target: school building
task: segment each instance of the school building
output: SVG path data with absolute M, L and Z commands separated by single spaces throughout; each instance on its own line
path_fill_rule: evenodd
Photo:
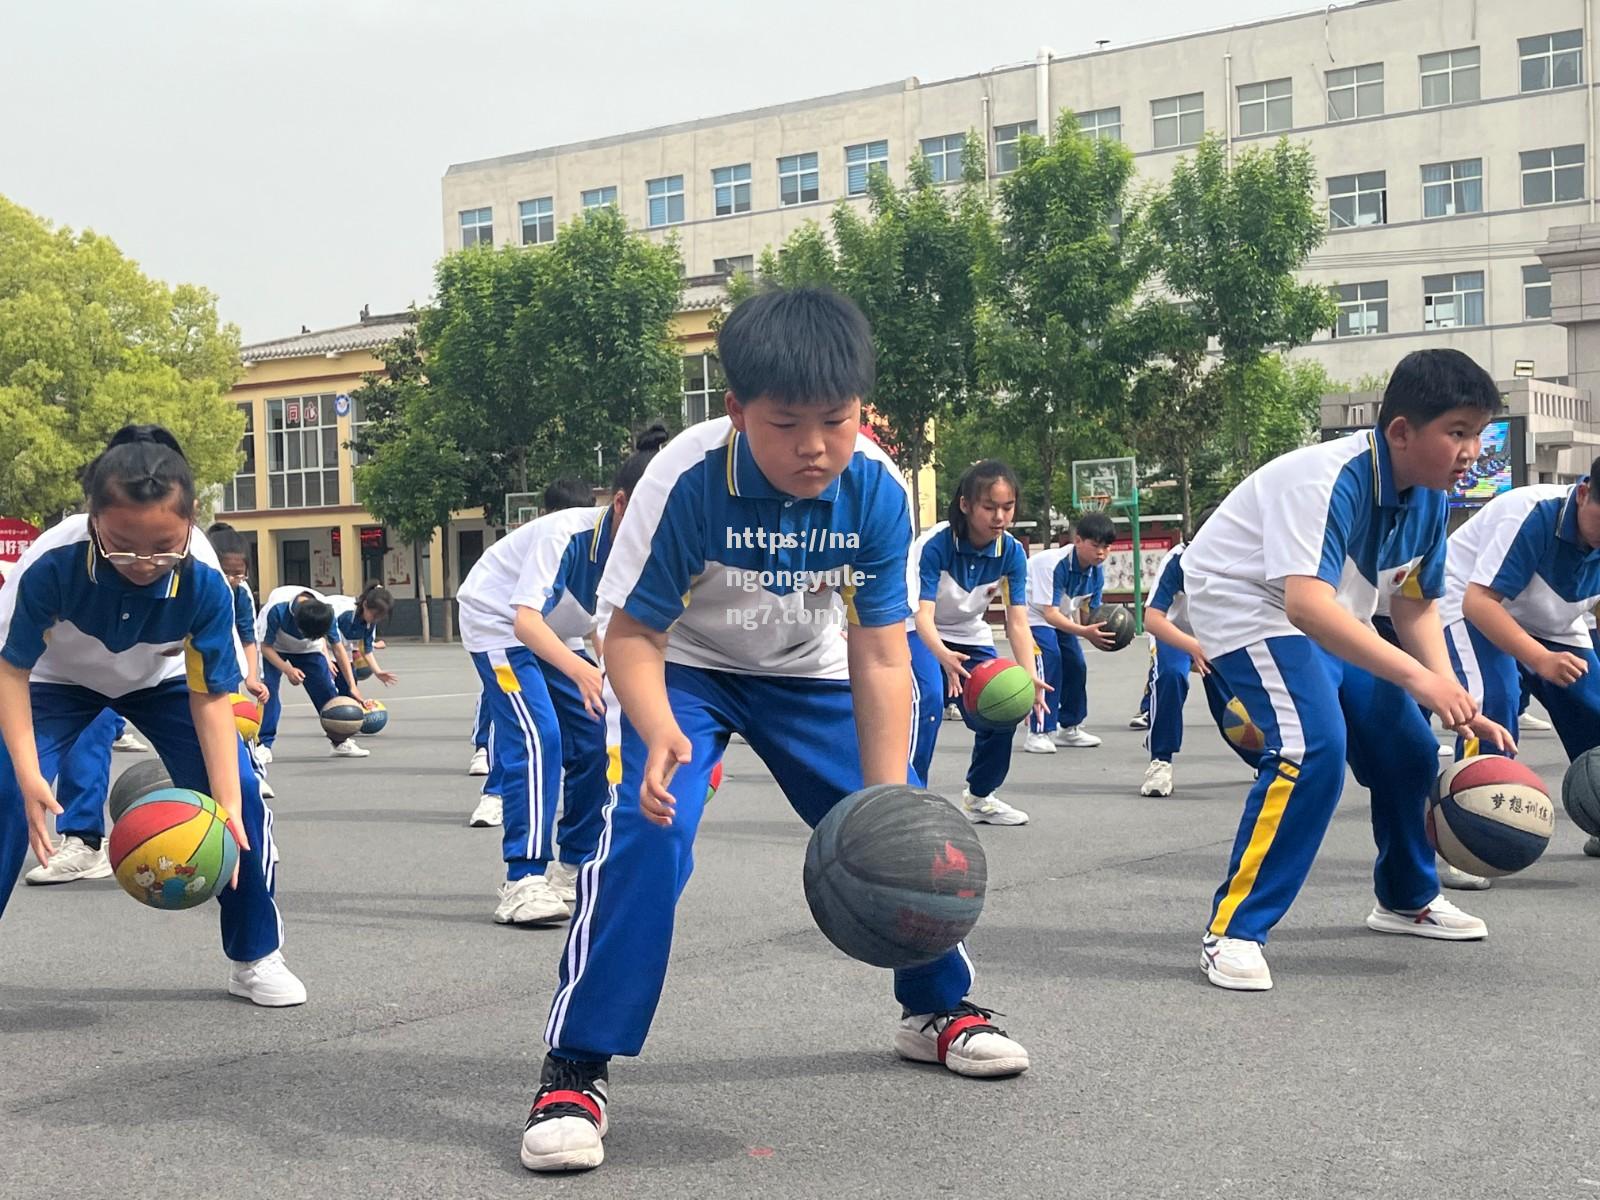
M 899 183 L 914 155 L 927 160 L 937 181 L 955 182 L 967 138 L 982 137 L 991 183 L 1015 168 L 1020 134 L 1050 131 L 1053 115 L 1068 107 L 1095 137 L 1120 139 L 1133 152 L 1141 182 L 1161 182 L 1208 130 L 1237 152 L 1284 136 L 1310 146 L 1318 161 L 1329 232 L 1304 274 L 1335 289 L 1341 310 L 1336 326 L 1303 351 L 1349 382 L 1389 369 L 1406 351 L 1423 346 L 1457 346 L 1506 380 L 1520 360 L 1534 362 L 1538 377 L 1560 382 L 1566 372 L 1566 334 L 1551 324 L 1550 273 L 1535 252 L 1553 227 L 1594 221 L 1595 122 L 1591 81 L 1591 0 L 1364 0 L 1203 32 L 1065 54 L 1044 49 L 1028 62 L 932 83 L 911 78 L 848 92 L 452 165 L 442 179 L 444 247 L 549 241 L 564 221 L 586 208 L 611 203 L 652 237 L 678 237 L 691 275 L 749 270 L 756 255 L 842 200 L 863 205 L 869 171 L 883 170 Z M 1085 30 L 1064 7 L 1057 30 Z

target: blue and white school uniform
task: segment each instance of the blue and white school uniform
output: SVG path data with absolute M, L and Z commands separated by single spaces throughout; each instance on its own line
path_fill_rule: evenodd
M 1032 733 L 1053 733 L 1059 726 L 1060 707 L 1063 684 L 1061 674 L 1062 663 L 1057 629 L 1046 621 L 1043 610 L 1049 606 L 1055 565 L 1067 553 L 1068 547 L 1042 548 L 1027 559 L 1026 596 L 1029 623 L 1035 646 L 1036 674 L 1050 686 L 1045 696 L 1046 712 L 1042 722 L 1037 712 L 1029 714 L 1028 727 Z
M 130 583 L 95 551 L 86 515 L 69 517 L 36 541 L 0 589 L 0 657 L 29 674 L 36 744 L 42 775 L 51 779 L 76 740 L 109 709 L 135 724 L 150 741 L 178 787 L 212 792 L 189 706 L 189 692 L 228 694 L 242 683 L 241 654 L 234 632 L 231 591 L 202 532 L 193 531 L 190 555 L 179 567 L 144 587 Z M 247 750 L 238 741 L 238 768 L 244 826 L 251 848 L 240 855 L 238 886 L 218 891 L 224 952 L 235 962 L 255 961 L 280 948 L 283 930 L 273 895 L 271 816 L 263 804 Z M 0 913 L 4 910 L 28 846 L 24 806 L 9 753 L 0 743 Z
M 377 629 L 362 617 L 357 599 L 348 596 L 336 595 L 327 598 L 334 611 L 335 623 L 352 659 L 352 675 L 357 655 L 369 655 L 375 648 Z M 351 691 L 341 672 L 334 668 L 332 672 L 337 694 L 350 697 Z
M 1371 430 L 1291 452 L 1253 473 L 1228 496 L 1187 549 L 1182 560 L 1191 621 L 1212 664 L 1266 738 L 1261 768 L 1247 801 L 1224 881 L 1215 896 L 1209 932 L 1263 943 L 1298 894 L 1341 795 L 1346 760 L 1369 793 L 1378 856 L 1373 879 L 1378 902 L 1391 910 L 1418 910 L 1439 896 L 1433 856 L 1424 832 L 1424 802 L 1437 773 L 1437 746 L 1425 717 L 1404 690 L 1332 655 L 1298 630 L 1285 614 L 1285 579 L 1294 575 L 1322 578 L 1354 617 L 1370 624 L 1381 594 L 1431 600 L 1443 594 L 1446 499 L 1441 490 L 1396 488 L 1386 439 Z
M 1151 635 L 1151 669 L 1147 699 L 1150 727 L 1145 741 L 1153 760 L 1169 761 L 1181 750 L 1183 734 L 1183 709 L 1189 693 L 1193 660 L 1188 653 Z M 1156 573 L 1156 585 L 1146 604 L 1146 611 L 1162 612 L 1181 632 L 1195 636 L 1189 615 L 1182 558 L 1186 547 L 1181 541 L 1167 552 Z M 1215 670 L 1201 677 L 1208 708 L 1219 732 L 1223 732 L 1223 714 L 1231 697 Z M 1223 741 L 1254 770 L 1260 757 L 1233 744 L 1224 734 Z
M 328 598 L 311 588 L 285 586 L 272 590 L 256 617 L 256 635 L 263 650 L 269 646 L 304 674 L 303 686 L 318 713 L 337 694 L 333 672 L 329 665 L 326 648 L 329 644 L 343 641 L 337 622 L 333 623 L 325 637 L 308 638 L 301 630 L 295 616 L 299 597 L 308 596 L 325 602 Z M 262 679 L 269 691 L 258 741 L 269 749 L 274 745 L 281 714 L 280 691 L 283 675 L 262 653 Z M 335 745 L 345 739 L 330 733 L 326 737 Z
M 1545 706 L 1566 752 L 1573 759 L 1600 743 L 1600 666 L 1586 619 L 1600 598 L 1600 550 L 1588 548 L 1578 529 L 1576 485 L 1531 485 L 1496 496 L 1450 536 L 1447 550 L 1445 595 L 1440 607 L 1448 646 L 1460 682 L 1478 700 L 1486 716 L 1506 727 L 1515 737 L 1526 690 Z M 1528 634 L 1548 649 L 1570 653 L 1586 660 L 1589 670 L 1566 688 L 1549 683 L 1496 646 L 1462 615 L 1466 589 L 1471 582 L 1489 588 L 1503 598 L 1505 609 Z M 1494 747 L 1480 744 L 1480 750 L 1493 753 Z
M 556 1055 L 588 1061 L 640 1052 L 664 983 L 678 897 L 687 883 L 710 774 L 733 732 L 738 731 L 766 764 L 799 816 L 811 826 L 863 782 L 841 621 L 860 627 L 900 627 L 909 615 L 905 567 L 912 534 L 908 493 L 898 472 L 880 448 L 862 436 L 845 471 L 814 500 L 785 495 L 762 475 L 745 439 L 722 417 L 689 428 L 658 452 L 635 489 L 600 586 L 600 599 L 667 637 L 665 683 L 676 722 L 691 744 L 691 761 L 678 767 L 668 785 L 677 805 L 672 825 L 662 828 L 644 818 L 639 798 L 647 748 L 625 712 L 621 722 L 621 782 L 610 789 L 598 851 L 578 872 L 578 898 L 545 1037 Z M 959 947 L 929 965 L 895 974 L 895 995 L 912 1012 L 946 1011 L 964 998 L 971 980 L 969 961 Z
M 913 544 L 908 559 L 908 592 L 920 601 L 933 601 L 936 632 L 947 648 L 966 655 L 969 670 L 996 656 L 994 636 L 985 615 L 995 599 L 1005 607 L 1022 603 L 1026 590 L 1027 559 L 1020 543 L 1007 532 L 981 549 L 956 536 L 948 522 L 940 522 L 923 533 Z M 946 678 L 937 659 L 916 631 L 914 618 L 907 625 L 915 688 L 914 702 L 917 718 L 912 748 L 912 767 L 925 786 L 946 701 Z M 997 729 L 979 722 L 966 709 L 962 692 L 953 699 L 976 737 L 966 778 L 968 791 L 975 797 L 988 797 L 1002 785 L 1009 770 L 1013 729 Z
M 604 721 L 588 715 L 576 685 L 554 665 L 544 662 L 517 638 L 514 627 L 518 608 L 539 610 L 549 629 L 591 664 L 581 640 L 595 631 L 596 592 L 611 545 L 613 518 L 609 506 L 557 510 L 524 525 L 494 544 L 478 561 L 458 591 L 462 637 L 484 686 L 480 703 L 488 709 L 492 727 L 492 772 L 488 785 L 496 785 L 503 802 L 503 853 L 509 881 L 541 873 L 552 858 L 575 865 L 595 851 L 606 792 Z
M 1083 567 L 1078 561 L 1075 547 L 1068 547 L 1051 569 L 1049 600 L 1062 614 L 1075 621 L 1081 620 L 1079 613 L 1085 604 L 1092 610 L 1103 603 L 1104 566 Z M 1088 714 L 1087 691 L 1087 667 L 1082 640 L 1079 636 L 1064 633 L 1051 627 L 1056 634 L 1061 662 L 1061 682 L 1058 706 L 1058 720 L 1061 727 L 1070 729 L 1082 725 Z

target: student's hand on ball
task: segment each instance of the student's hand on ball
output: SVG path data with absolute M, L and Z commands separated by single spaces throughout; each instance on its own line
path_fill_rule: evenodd
M 30 847 L 41 864 L 48 864 L 52 854 L 51 815 L 61 815 L 63 810 L 53 795 L 48 781 L 36 773 L 32 778 L 25 778 L 18 774 L 18 783 L 21 791 L 28 824 L 28 834 Z
M 1478 716 L 1478 706 L 1469 693 L 1454 680 L 1430 671 L 1424 671 L 1418 681 L 1407 689 L 1412 698 L 1439 717 L 1441 725 L 1449 729 L 1461 729 Z
M 1084 626 L 1085 632 L 1083 636 L 1099 649 L 1108 650 L 1114 647 L 1116 643 L 1115 635 L 1107 630 L 1104 622 Z
M 1587 672 L 1587 662 L 1582 658 L 1572 653 L 1551 650 L 1545 653 L 1537 662 L 1536 672 L 1542 679 L 1565 688 L 1575 682 Z
M 598 667 L 580 658 L 578 663 L 569 674 L 569 678 L 578 689 L 586 711 L 591 718 L 597 721 L 604 719 L 605 707 L 603 693 L 603 675 Z
M 1460 728 L 1464 736 L 1477 738 L 1481 743 L 1493 746 L 1510 755 L 1516 755 L 1518 748 L 1509 731 L 1499 724 L 1480 714 Z
M 692 752 L 691 742 L 675 727 L 672 732 L 649 747 L 640 791 L 641 807 L 646 818 L 659 826 L 671 826 L 675 809 L 675 801 L 669 790 L 670 781 L 677 767 L 690 761 Z

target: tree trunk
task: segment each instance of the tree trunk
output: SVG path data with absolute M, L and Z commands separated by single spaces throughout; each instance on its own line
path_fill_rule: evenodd
M 914 448 L 911 452 L 911 489 L 913 530 L 919 535 L 922 531 L 920 499 L 920 454 Z
M 1041 510 L 1044 533 L 1044 546 L 1048 547 L 1054 545 L 1054 534 L 1052 520 L 1053 477 L 1055 458 L 1053 439 L 1047 434 L 1041 439 L 1039 461 L 1043 493 Z
M 449 582 L 450 556 L 449 540 L 450 526 L 447 520 L 441 531 L 441 568 L 443 584 L 442 592 L 444 620 L 443 641 L 448 642 L 454 641 L 454 612 L 450 602 L 451 590 Z
M 413 542 L 414 570 L 416 581 L 416 590 L 419 606 L 421 637 L 424 644 L 429 644 L 431 640 L 430 619 L 428 603 L 426 579 L 424 574 L 420 542 Z
M 1179 454 L 1179 475 L 1181 494 L 1181 510 L 1182 532 L 1186 541 L 1192 534 L 1191 517 L 1192 495 L 1192 473 L 1188 454 Z

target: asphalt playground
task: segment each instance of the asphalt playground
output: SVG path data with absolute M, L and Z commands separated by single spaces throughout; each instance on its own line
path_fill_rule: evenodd
M 724 783 L 703 824 L 663 1004 L 642 1058 L 613 1063 L 607 1164 L 591 1176 L 532 1176 L 518 1165 L 517 1143 L 544 1049 L 540 1038 L 564 934 L 493 925 L 499 831 L 466 828 L 479 783 L 465 776 L 475 676 L 459 647 L 392 646 L 383 659 L 402 679 L 383 695 L 393 718 L 366 761 L 331 760 L 303 694 L 289 703 L 273 775 L 287 959 L 311 991 L 306 1007 L 271 1012 L 228 998 L 213 909 L 167 915 L 139 907 L 110 880 L 17 890 L 0 925 L 0 1197 L 475 1197 L 838 1197 L 1377 1198 L 1600 1197 L 1600 1077 L 1595 1070 L 1600 868 L 1562 812 L 1553 846 L 1534 868 L 1484 894 L 1451 895 L 1490 924 L 1487 942 L 1454 945 L 1368 932 L 1372 846 L 1365 793 L 1351 782 L 1305 892 L 1267 949 L 1277 988 L 1268 994 L 1227 994 L 1204 983 L 1197 944 L 1249 781 L 1207 723 L 1197 688 L 1171 799 L 1140 799 L 1144 735 L 1128 729 L 1146 661 L 1143 646 L 1092 658 L 1090 728 L 1106 739 L 1099 749 L 1016 756 L 1004 798 L 1033 814 L 1025 828 L 980 829 L 991 867 L 987 911 L 969 945 L 980 971 L 974 993 L 1032 1053 L 1033 1070 L 1015 1081 L 975 1082 L 894 1058 L 888 974 L 846 960 L 813 928 L 800 888 L 806 831 L 747 747 L 730 746 Z M 959 793 L 971 736 L 946 725 L 934 764 L 935 789 Z M 1524 758 L 1556 789 L 1565 763 L 1553 734 L 1529 735 Z

